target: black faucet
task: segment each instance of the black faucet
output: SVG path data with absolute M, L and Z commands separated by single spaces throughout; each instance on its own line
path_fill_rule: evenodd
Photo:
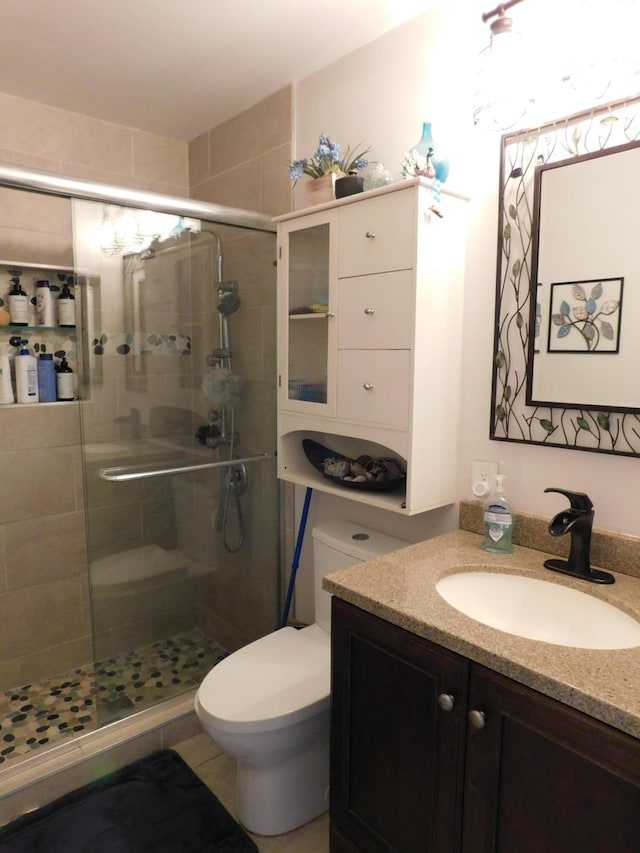
M 554 492 L 562 494 L 570 500 L 570 508 L 562 511 L 553 517 L 549 525 L 549 531 L 552 536 L 560 536 L 570 532 L 571 538 L 569 560 L 549 559 L 544 562 L 544 566 L 551 570 L 595 583 L 610 584 L 616 582 L 612 574 L 590 567 L 590 544 L 594 512 L 593 505 L 587 494 L 569 491 L 557 488 L 546 488 L 545 492 Z

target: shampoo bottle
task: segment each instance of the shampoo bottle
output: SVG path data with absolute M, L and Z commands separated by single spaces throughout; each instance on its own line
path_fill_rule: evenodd
M 37 368 L 39 400 L 41 402 L 55 402 L 57 398 L 56 385 L 56 377 L 53 359 L 53 355 L 49 353 L 40 353 L 38 360 Z
M 36 307 L 37 323 L 39 326 L 50 327 L 54 326 L 53 307 L 53 298 L 48 280 L 38 280 L 36 283 Z
M 22 338 L 20 352 L 15 358 L 14 362 L 15 366 L 17 398 L 18 403 L 35 403 L 39 402 L 38 384 L 37 375 L 37 361 L 35 357 L 29 353 L 27 346 L 28 341 Z
M 484 535 L 481 548 L 491 552 L 502 553 L 512 553 L 513 549 L 512 539 L 514 524 L 512 509 L 504 493 L 504 475 L 498 474 L 495 479 L 495 485 L 491 494 L 485 503 L 483 510 L 483 525 Z

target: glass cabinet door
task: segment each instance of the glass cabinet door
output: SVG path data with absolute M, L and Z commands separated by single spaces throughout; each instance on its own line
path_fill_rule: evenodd
M 331 322 L 333 314 L 330 308 L 331 257 L 330 244 L 330 223 L 326 221 L 319 224 L 290 231 L 288 237 L 288 327 L 287 380 L 286 401 L 326 405 L 330 402 L 332 354 L 336 346 L 332 341 L 333 326 Z

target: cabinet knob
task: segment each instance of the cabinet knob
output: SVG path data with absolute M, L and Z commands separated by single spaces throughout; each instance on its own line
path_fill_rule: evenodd
M 485 725 L 485 716 L 484 712 L 477 710 L 471 710 L 468 715 L 469 722 L 472 728 L 479 730 L 483 729 Z
M 438 700 L 439 707 L 444 711 L 449 712 L 453 710 L 455 702 L 454 695 L 444 693 L 439 695 Z
M 375 313 L 375 309 L 368 307 L 364 309 L 364 314 L 367 315 L 372 315 Z
M 335 312 L 331 311 L 326 312 L 326 318 L 331 318 L 335 317 Z
M 363 388 L 367 391 L 373 390 L 373 384 L 369 383 L 364 383 L 363 386 Z
M 369 231 L 368 230 L 365 234 L 366 238 L 371 239 L 375 239 L 376 236 L 375 232 Z

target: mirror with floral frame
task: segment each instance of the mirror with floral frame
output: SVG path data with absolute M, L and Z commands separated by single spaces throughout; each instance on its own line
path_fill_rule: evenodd
M 611 309 L 615 301 L 622 302 L 621 265 L 616 263 L 616 275 L 604 276 L 597 263 L 588 269 L 600 270 L 593 277 L 575 264 L 576 276 L 571 275 L 573 268 L 557 272 L 550 295 L 539 293 L 538 264 L 539 237 L 549 221 L 544 219 L 546 207 L 540 205 L 540 190 L 543 173 L 563 172 L 562 166 L 586 162 L 604 165 L 609 159 L 607 154 L 635 148 L 629 143 L 640 142 L 640 97 L 605 105 L 551 122 L 539 128 L 508 133 L 502 137 L 500 175 L 498 251 L 490 437 L 495 440 L 514 441 L 633 456 L 640 455 L 640 388 L 636 404 L 611 402 L 604 391 L 574 394 L 576 381 L 569 365 L 580 356 L 568 353 L 572 346 L 579 349 L 576 319 L 592 301 Z M 618 230 L 611 212 L 618 210 L 618 201 L 608 178 L 603 178 L 605 206 L 594 198 L 592 205 L 576 199 L 580 208 L 562 214 L 580 222 L 579 231 L 587 232 L 592 227 L 602 243 L 602 229 Z M 591 360 L 583 355 L 580 369 L 589 372 L 599 359 L 620 370 L 623 365 L 619 308 L 606 318 L 601 348 L 608 353 Z M 553 372 L 567 380 L 556 384 L 552 395 L 536 394 L 533 369 L 542 319 L 552 365 L 562 365 Z M 636 385 L 636 377 L 627 363 L 623 384 Z M 636 324 L 625 294 L 625 322 Z M 626 295 L 634 278 L 627 275 L 624 285 Z M 565 191 L 562 203 L 571 202 L 574 193 Z M 598 176 L 588 176 L 594 187 L 600 183 Z M 640 225 L 640 201 L 638 197 L 637 220 Z M 546 232 L 558 233 L 552 225 Z M 558 336 L 559 326 L 568 325 Z M 630 341 L 633 335 L 628 334 L 622 341 Z M 594 240 L 586 232 L 584 241 Z

